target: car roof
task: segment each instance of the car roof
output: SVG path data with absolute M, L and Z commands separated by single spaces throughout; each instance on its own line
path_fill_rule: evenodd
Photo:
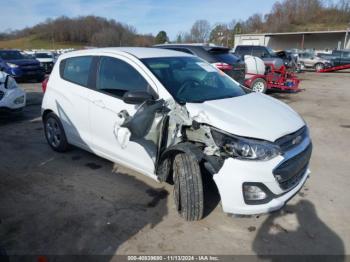
M 159 47 L 163 48 L 170 47 L 168 48 L 175 47 L 173 48 L 180 47 L 185 47 L 190 49 L 193 48 L 203 48 L 203 49 L 208 51 L 211 50 L 230 50 L 230 48 L 225 47 L 212 44 L 198 43 L 187 43 L 179 44 L 181 43 L 177 43 L 173 44 L 161 44 L 153 46 L 155 47 Z
M 108 48 L 100 48 L 75 51 L 64 54 L 64 57 L 68 57 L 72 54 L 87 54 L 85 55 L 92 54 L 100 53 L 119 54 L 126 53 L 136 57 L 140 59 L 146 58 L 167 57 L 183 57 L 185 56 L 192 57 L 192 55 L 177 51 L 165 49 L 158 48 L 138 47 L 110 47 Z

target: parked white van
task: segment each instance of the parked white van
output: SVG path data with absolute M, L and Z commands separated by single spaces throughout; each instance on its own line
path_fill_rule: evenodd
M 106 48 L 78 51 L 61 55 L 54 67 L 48 82 L 42 105 L 42 115 L 47 141 L 52 148 L 59 152 L 66 151 L 71 144 L 94 153 L 102 157 L 131 168 L 158 181 L 173 183 L 175 204 L 180 215 L 187 220 L 197 220 L 202 218 L 204 206 L 203 176 L 210 176 L 215 182 L 219 191 L 224 212 L 236 214 L 255 214 L 273 211 L 280 208 L 301 189 L 310 172 L 308 168 L 312 147 L 307 126 L 301 117 L 287 105 L 275 99 L 260 93 L 250 93 L 227 75 L 201 59 L 186 53 L 163 49 L 149 48 Z

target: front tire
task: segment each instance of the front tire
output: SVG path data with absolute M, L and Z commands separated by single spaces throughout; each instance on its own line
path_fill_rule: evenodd
M 59 152 L 65 152 L 69 149 L 69 145 L 65 134 L 63 126 L 60 120 L 55 114 L 51 112 L 46 115 L 44 119 L 44 126 L 45 136 L 48 143 L 53 150 Z
M 259 93 L 266 93 L 267 89 L 267 83 L 264 79 L 260 78 L 258 78 L 254 80 L 253 81 L 251 85 L 252 92 L 253 91 Z
M 182 153 L 175 156 L 173 164 L 174 193 L 174 198 L 177 210 L 181 217 L 188 221 L 194 221 L 199 220 L 203 217 L 204 205 L 203 185 L 201 173 L 199 163 L 194 157 L 186 153 Z

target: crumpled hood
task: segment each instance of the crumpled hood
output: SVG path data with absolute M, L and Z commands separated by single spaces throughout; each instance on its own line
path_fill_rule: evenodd
M 283 136 L 295 132 L 306 124 L 299 115 L 286 104 L 266 95 L 258 93 L 251 93 L 249 94 L 232 98 L 208 101 L 203 103 L 187 103 L 186 106 L 191 117 L 198 122 L 207 124 L 227 132 L 235 135 L 266 140 L 273 142 L 277 139 Z

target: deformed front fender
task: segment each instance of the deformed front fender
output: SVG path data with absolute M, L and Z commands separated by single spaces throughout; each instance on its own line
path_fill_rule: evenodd
M 204 155 L 202 151 L 199 147 L 192 143 L 188 142 L 184 142 L 171 146 L 164 150 L 161 155 L 156 164 L 156 172 L 159 179 L 161 182 L 167 181 L 169 175 L 172 168 L 172 160 L 174 156 L 180 153 L 185 153 L 190 155 L 194 157 L 198 162 L 198 163 L 203 159 L 203 155 Z
M 161 155 L 158 162 L 156 167 L 158 179 L 163 182 L 168 180 L 170 174 L 172 169 L 172 160 L 175 155 L 181 153 L 185 153 L 192 156 L 196 160 L 198 161 L 198 164 L 203 163 L 204 167 L 212 174 L 216 173 L 220 170 L 224 163 L 224 159 L 214 156 L 209 156 L 203 153 L 203 149 L 199 146 L 195 144 L 188 142 L 183 142 L 170 147 L 165 150 Z

